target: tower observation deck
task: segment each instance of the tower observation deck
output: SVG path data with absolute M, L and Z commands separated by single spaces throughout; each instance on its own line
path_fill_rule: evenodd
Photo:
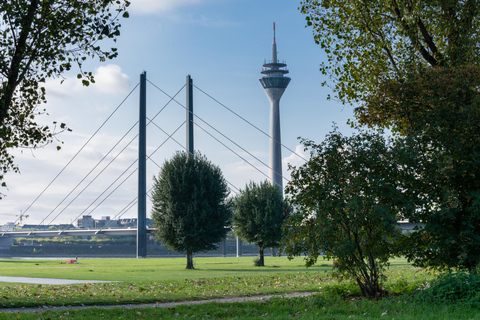
M 270 134 L 271 138 L 270 149 L 270 176 L 272 183 L 277 185 L 283 193 L 282 165 L 281 144 L 280 115 L 280 108 L 279 103 L 281 98 L 291 79 L 291 78 L 283 76 L 289 73 L 286 62 L 278 62 L 277 55 L 277 46 L 275 36 L 275 22 L 273 28 L 274 33 L 272 49 L 272 60 L 264 63 L 261 73 L 266 75 L 259 79 L 271 102 L 271 130 Z

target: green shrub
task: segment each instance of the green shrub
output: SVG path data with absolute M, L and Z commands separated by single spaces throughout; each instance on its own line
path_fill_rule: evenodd
M 356 283 L 357 282 L 349 281 L 347 282 L 343 282 L 336 284 L 329 285 L 322 288 L 322 292 L 323 291 L 325 296 L 331 297 L 335 297 L 344 298 L 351 296 L 362 296 L 362 293 L 359 287 Z
M 430 283 L 427 282 L 423 287 L 421 287 L 415 296 L 415 300 L 424 302 L 448 304 L 467 304 L 474 307 L 480 307 L 480 276 L 478 273 L 474 272 L 469 273 L 464 271 L 458 271 L 441 274 Z
M 399 294 L 410 294 L 416 292 L 418 288 L 422 286 L 425 282 L 422 280 L 408 280 L 404 278 L 401 278 L 386 286 L 389 293 Z
M 265 266 L 263 265 L 262 265 L 260 257 L 256 257 L 253 261 L 254 264 L 252 265 L 257 266 Z

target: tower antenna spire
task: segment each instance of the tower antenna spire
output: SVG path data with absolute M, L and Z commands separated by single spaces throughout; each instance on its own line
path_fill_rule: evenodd
M 273 36 L 274 34 L 273 40 L 273 44 L 276 44 L 275 33 L 275 22 L 273 22 Z

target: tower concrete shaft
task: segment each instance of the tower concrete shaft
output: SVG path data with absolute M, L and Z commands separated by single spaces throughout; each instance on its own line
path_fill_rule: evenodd
M 281 146 L 280 113 L 280 100 L 291 79 L 289 77 L 285 77 L 284 74 L 290 73 L 286 68 L 286 62 L 279 63 L 277 59 L 277 46 L 275 36 L 275 22 L 274 25 L 274 36 L 272 48 L 272 58 L 271 62 L 264 62 L 262 72 L 265 76 L 259 79 L 271 102 L 271 125 L 270 164 L 270 176 L 272 183 L 278 186 L 283 193 L 282 161 Z

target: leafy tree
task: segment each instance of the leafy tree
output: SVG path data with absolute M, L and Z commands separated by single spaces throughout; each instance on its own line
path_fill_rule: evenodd
M 409 160 L 409 150 L 403 143 L 387 141 L 381 133 L 369 133 L 361 131 L 350 137 L 345 137 L 335 128 L 320 145 L 308 140 L 302 140 L 303 145 L 312 152 L 310 158 L 303 166 L 292 168 L 291 180 L 286 187 L 286 196 L 294 211 L 284 222 L 284 232 L 283 249 L 291 258 L 304 255 L 307 267 L 314 265 L 320 255 L 327 259 L 336 258 L 339 263 L 334 267 L 340 277 L 351 278 L 357 282 L 363 295 L 371 298 L 385 294 L 381 287 L 385 268 L 389 265 L 388 260 L 396 254 L 395 240 L 399 234 L 397 223 L 405 213 L 415 211 L 417 207 L 414 196 L 415 191 L 410 187 L 412 174 L 409 170 Z
M 278 247 L 282 236 L 282 224 L 285 217 L 285 213 L 283 196 L 277 185 L 273 185 L 266 180 L 258 184 L 251 182 L 240 193 L 234 200 L 234 207 L 233 224 L 235 227 L 235 233 L 240 237 L 251 243 L 255 243 L 259 248 L 258 266 L 264 266 L 264 249 L 267 247 Z
M 480 5 L 479 1 L 437 0 L 432 1 L 390 0 L 385 1 L 307 0 L 302 3 L 302 12 L 306 14 L 307 24 L 313 27 L 315 40 L 325 49 L 329 61 L 320 68 L 322 72 L 331 76 L 334 81 L 336 95 L 343 102 L 356 102 L 355 115 L 361 125 L 389 127 L 395 132 L 408 137 L 416 153 L 414 161 L 418 201 L 429 201 L 420 209 L 407 217 L 413 221 L 425 222 L 425 229 L 405 239 L 405 254 L 417 264 L 441 269 L 456 267 L 472 270 L 480 262 L 478 246 L 480 239 L 478 204 L 480 190 L 477 178 L 480 172 L 479 151 L 477 143 L 480 139 L 479 120 L 479 101 L 480 50 L 479 23 Z
M 226 235 L 232 211 L 232 203 L 228 198 L 229 190 L 220 168 L 214 165 L 203 156 L 197 153 L 193 155 L 186 152 L 177 152 L 171 160 L 165 162 L 157 178 L 154 177 L 152 218 L 157 229 L 155 236 L 160 241 L 168 248 L 187 255 L 187 269 L 194 269 L 193 262 L 193 253 L 216 249 L 219 243 Z
M 428 205 L 416 212 L 412 212 L 407 218 L 412 221 L 425 222 L 425 227 L 417 233 L 410 234 L 404 241 L 404 254 L 418 265 L 441 269 L 450 268 L 475 269 L 480 262 L 480 181 L 480 145 L 480 98 L 478 94 L 480 83 L 480 67 L 447 68 L 431 69 L 402 83 L 391 83 L 384 86 L 374 102 L 380 105 L 388 105 L 393 119 L 404 121 L 403 130 L 409 137 L 411 148 L 415 153 L 414 167 L 418 178 L 416 185 L 419 197 L 428 201 Z
M 45 89 L 42 84 L 47 78 L 60 77 L 74 65 L 79 67 L 78 77 L 87 86 L 94 81 L 92 73 L 82 69 L 83 62 L 90 57 L 97 57 L 102 61 L 117 57 L 117 48 L 102 49 L 99 44 L 103 39 L 116 39 L 120 33 L 119 17 L 129 17 L 126 9 L 130 2 L 126 0 L 105 0 L 101 1 L 73 0 L 1 0 L 0 5 L 0 178 L 0 183 L 5 187 L 4 176 L 10 170 L 19 171 L 9 150 L 16 148 L 34 148 L 51 142 L 58 131 L 66 129 L 65 123 L 52 127 L 36 123 L 36 117 L 47 111 L 38 109 L 41 104 L 46 102 Z
M 329 61 L 321 65 L 321 71 L 333 79 L 336 96 L 343 102 L 363 102 L 370 94 L 375 93 L 383 80 L 401 80 L 410 74 L 418 72 L 418 68 L 431 67 L 454 67 L 469 64 L 479 65 L 480 57 L 479 17 L 480 5 L 477 1 L 441 0 L 387 0 L 383 1 L 367 0 L 302 0 L 300 10 L 306 17 L 307 25 L 313 28 L 315 42 L 325 49 Z M 361 105 L 356 109 L 357 113 L 369 113 L 365 106 Z

